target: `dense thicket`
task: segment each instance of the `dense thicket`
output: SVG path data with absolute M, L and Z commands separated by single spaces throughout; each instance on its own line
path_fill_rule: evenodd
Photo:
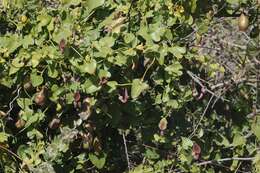
M 260 18 L 259 14 L 260 4 L 259 0 L 106 0 L 0 0 L 0 161 L 0 172 L 12 173 L 21 172 L 46 173 L 73 172 L 126 172 L 137 173 L 150 172 L 154 173 L 171 172 L 260 172 L 260 101 L 259 96 L 260 64 Z

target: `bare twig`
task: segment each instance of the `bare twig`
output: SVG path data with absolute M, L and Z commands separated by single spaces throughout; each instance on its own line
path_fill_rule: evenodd
M 124 131 L 122 135 L 124 144 L 126 158 L 128 167 L 128 168 L 129 173 L 131 168 L 130 167 L 130 162 L 128 152 L 126 141 Z
M 212 100 L 214 96 L 212 95 L 205 109 L 204 110 L 203 114 L 201 115 L 200 119 L 195 127 L 193 131 L 189 137 L 190 138 L 192 138 L 196 132 L 196 131 L 204 117 L 209 107 L 209 105 L 210 105 Z
M 207 88 L 201 81 L 203 79 L 201 79 L 193 73 L 192 72 L 188 70 L 187 73 L 195 82 L 201 86 L 201 88 L 205 88 L 206 92 L 207 92 L 214 96 L 218 98 L 219 96 L 210 90 L 208 89 Z M 221 97 L 222 100 L 229 101 L 225 99 Z M 207 82 L 205 81 L 203 80 L 203 82 Z

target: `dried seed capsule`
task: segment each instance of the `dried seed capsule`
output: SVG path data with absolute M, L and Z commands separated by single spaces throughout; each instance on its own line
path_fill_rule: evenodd
M 249 25 L 249 20 L 247 16 L 243 13 L 242 13 L 239 18 L 238 21 L 239 30 L 242 31 L 246 31 Z

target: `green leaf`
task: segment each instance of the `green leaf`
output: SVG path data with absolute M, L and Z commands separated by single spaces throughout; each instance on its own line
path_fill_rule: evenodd
M 119 84 L 115 81 L 108 81 L 107 84 L 110 88 L 108 92 L 111 93 L 113 91 L 117 88 L 117 84 Z
M 72 35 L 72 32 L 70 28 L 68 27 L 70 26 L 62 26 L 61 28 L 54 32 L 53 36 L 53 40 L 57 43 L 59 44 L 62 39 L 66 39 L 65 40 Z
M 34 114 L 26 121 L 25 128 L 29 127 L 30 125 L 39 123 L 44 117 L 45 116 L 44 113 L 40 112 L 38 112 Z
M 59 73 L 58 72 L 54 65 L 50 64 L 48 67 L 48 76 L 52 78 L 57 78 Z
M 106 70 L 100 69 L 100 71 L 98 73 L 98 77 L 101 78 L 105 77 L 106 78 L 110 78 L 111 77 L 111 73 L 110 72 Z
M 106 0 L 87 0 L 85 4 L 89 11 L 91 11 L 96 8 L 103 5 L 105 1 Z
M 43 77 L 40 75 L 35 74 L 37 73 L 31 73 L 30 78 L 33 86 L 36 87 L 42 84 L 43 82 Z
M 131 33 L 127 33 L 124 37 L 124 39 L 125 43 L 129 44 L 130 43 L 135 39 L 135 35 Z
M 180 106 L 179 105 L 177 100 L 170 99 L 172 100 L 167 101 L 167 106 L 172 107 L 172 108 L 176 109 Z
M 74 5 L 75 6 L 81 3 L 81 0 L 61 0 L 61 3 L 64 5 L 69 6 Z
M 145 156 L 149 159 L 159 159 L 160 157 L 160 156 L 156 151 L 155 149 L 150 149 L 148 148 L 145 152 Z
M 23 44 L 23 48 L 26 48 L 27 49 L 29 45 L 33 45 L 34 44 L 34 40 L 31 35 L 28 35 L 24 36 L 22 43 Z
M 100 86 L 96 86 L 91 80 L 86 80 L 84 84 L 82 85 L 82 89 L 87 93 L 89 94 L 94 93 L 99 90 L 100 90 L 101 87 Z
M 186 150 L 187 150 L 193 146 L 193 142 L 188 138 L 184 137 L 181 137 L 182 141 L 182 148 Z
M 239 4 L 240 0 L 228 0 L 226 1 L 230 4 Z
M 174 63 L 166 67 L 165 70 L 166 71 L 171 75 L 175 76 L 178 77 L 176 76 L 181 76 L 182 74 L 182 70 L 181 72 L 182 68 L 182 65 L 177 61 L 174 62 Z
M 252 124 L 251 129 L 252 127 L 252 131 L 254 134 L 258 139 L 259 141 L 260 139 L 260 120 L 256 121 L 258 122 Z
M 179 59 L 183 57 L 183 54 L 187 53 L 186 52 L 186 48 L 184 47 L 175 46 L 173 47 L 168 48 L 168 51 L 174 55 L 175 57 Z
M 85 73 L 94 74 L 95 73 L 97 64 L 95 59 L 90 59 L 92 60 L 89 60 L 86 62 L 81 66 L 80 67 L 81 72 Z
M 42 54 L 38 51 L 36 52 L 32 52 L 31 63 L 33 68 L 37 67 L 40 62 L 41 58 L 42 58 Z
M 132 83 L 131 92 L 131 96 L 134 100 L 135 99 L 145 90 L 148 89 L 149 85 L 143 82 L 139 79 L 134 79 Z
M 0 143 L 6 142 L 8 139 L 9 135 L 3 132 L 0 132 Z
M 19 108 L 24 109 L 29 106 L 32 105 L 32 100 L 28 98 L 20 98 L 18 99 L 17 100 L 17 104 L 21 107 Z
M 99 169 L 103 168 L 105 164 L 106 160 L 106 155 L 104 154 L 98 156 L 94 154 L 90 153 L 89 154 L 89 158 L 93 165 L 97 167 Z
M 237 146 L 244 145 L 246 143 L 246 139 L 243 137 L 245 136 L 243 136 L 238 133 L 236 133 L 233 139 L 233 144 L 232 142 L 233 146 Z

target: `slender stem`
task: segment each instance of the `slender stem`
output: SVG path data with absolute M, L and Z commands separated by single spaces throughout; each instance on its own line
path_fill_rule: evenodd
M 117 84 L 117 86 L 131 86 L 133 84 L 131 83 L 126 83 L 122 84 Z
M 194 129 L 192 133 L 189 137 L 190 138 L 191 138 L 195 135 L 196 131 L 204 117 L 209 107 L 214 96 L 212 95 L 205 109 L 204 110 L 203 114 L 201 116 L 199 121 Z
M 19 156 L 10 150 L 1 145 L 0 144 L 0 149 L 1 149 L 9 153 L 21 161 L 23 161 Z
M 71 47 L 80 57 L 84 59 L 84 58 L 72 45 Z
M 250 161 L 254 160 L 254 157 L 241 158 L 237 157 L 232 157 L 234 158 L 225 158 L 216 160 L 204 161 L 197 164 L 197 166 L 200 166 L 214 163 L 215 162 L 222 162 L 234 160 L 245 161 Z

